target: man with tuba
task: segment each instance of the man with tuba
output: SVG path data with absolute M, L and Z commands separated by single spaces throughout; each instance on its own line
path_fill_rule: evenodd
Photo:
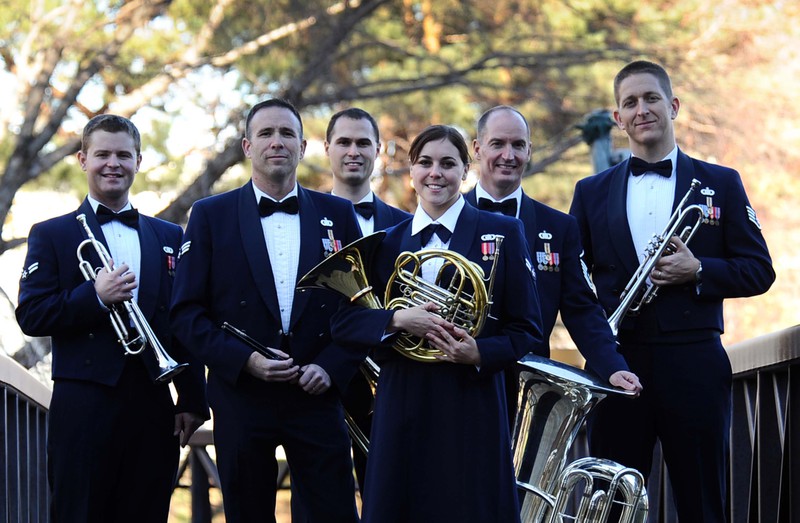
M 375 253 L 368 271 L 372 289 L 385 289 L 390 281 L 384 301 L 407 299 L 408 306 L 368 308 L 355 304 L 339 310 L 332 320 L 333 339 L 344 345 L 372 348 L 381 368 L 373 421 L 362 516 L 364 523 L 461 521 L 465 522 L 520 521 L 506 410 L 503 370 L 541 342 L 541 324 L 535 280 L 520 222 L 467 206 L 459 190 L 468 170 L 469 151 L 462 135 L 452 127 L 434 124 L 414 138 L 409 153 L 412 180 L 420 202 L 413 217 L 390 229 Z M 456 326 L 459 316 L 474 318 L 476 312 L 487 312 L 482 330 Z M 408 335 L 419 342 L 419 350 L 406 350 L 407 344 L 397 344 Z M 460 273 L 479 273 L 462 286 Z
M 479 166 L 479 183 L 465 197 L 469 203 L 481 209 L 504 214 L 520 219 L 523 223 L 528 244 L 536 260 L 537 280 L 544 330 L 544 349 L 531 350 L 536 354 L 549 357 L 549 339 L 559 310 L 565 325 L 587 363 L 586 367 L 611 384 L 627 390 L 641 390 L 641 385 L 636 375 L 630 372 L 627 363 L 617 351 L 616 341 L 609 327 L 582 260 L 582 249 L 576 221 L 573 217 L 542 204 L 525 194 L 521 186 L 523 174 L 531 155 L 530 129 L 527 121 L 520 112 L 510 106 L 496 106 L 483 113 L 478 120 L 476 137 L 473 143 L 474 154 Z M 511 371 L 507 378 L 510 421 L 513 425 L 516 410 L 518 381 Z
M 352 523 L 358 520 L 350 445 L 340 397 L 367 352 L 331 342 L 330 317 L 340 305 L 340 297 L 325 291 L 295 292 L 296 280 L 323 259 L 361 236 L 352 205 L 343 199 L 304 188 L 297 183 L 297 167 L 305 152 L 302 121 L 295 107 L 285 100 L 269 99 L 255 104 L 247 115 L 242 145 L 245 156 L 250 159 L 252 177 L 243 187 L 197 201 L 193 206 L 179 259 L 171 319 L 176 334 L 208 367 L 209 400 L 214 414 L 214 437 L 227 523 L 257 522 L 274 519 L 278 468 L 275 453 L 278 444 L 284 447 L 292 475 L 292 489 L 310 523 Z M 221 328 L 225 322 L 237 327 L 278 357 L 271 359 Z
M 628 137 L 632 157 L 603 172 L 578 182 L 570 211 L 578 220 L 587 262 L 601 302 L 610 317 L 620 303 L 620 294 L 642 261 L 641 256 L 653 235 L 661 233 L 670 244 L 647 277 L 659 290 L 658 295 L 634 317 L 629 315 L 621 322 L 618 337 L 622 354 L 644 385 L 641 396 L 634 400 L 610 397 L 600 403 L 589 423 L 590 453 L 649 473 L 656 439 L 661 442 L 680 522 L 720 522 L 725 520 L 725 484 L 731 409 L 731 366 L 719 338 L 723 330 L 722 299 L 761 294 L 769 289 L 775 276 L 760 225 L 744 191 L 741 178 L 735 170 L 691 158 L 676 146 L 673 124 L 681 105 L 673 91 L 668 73 L 656 63 L 636 61 L 625 66 L 614 78 L 615 120 Z M 700 204 L 706 211 L 689 248 L 678 236 L 664 231 L 677 204 L 696 178 L 701 189 L 690 194 L 688 204 Z
M 129 190 L 141 163 L 139 132 L 130 120 L 114 115 L 102 115 L 92 118 L 84 127 L 78 162 L 87 175 L 89 193 L 77 211 L 36 224 L 30 230 L 25 268 L 22 273 L 16 317 L 23 331 L 30 336 L 51 336 L 53 389 L 48 424 L 48 472 L 51 491 L 51 514 L 53 521 L 98 523 L 113 522 L 166 522 L 178 464 L 179 449 L 208 416 L 203 367 L 170 335 L 168 315 L 176 257 L 183 234 L 179 226 L 137 213 L 129 201 Z M 164 348 L 180 363 L 192 363 L 172 379 L 179 395 L 175 406 L 167 383 L 157 379 L 161 372 L 153 347 L 145 347 L 137 354 L 127 354 L 109 317 L 110 309 L 133 301 Z M 75 250 L 86 240 L 85 229 L 76 217 L 82 214 L 93 234 L 112 257 L 112 265 L 106 269 L 95 249 L 85 249 L 82 255 L 97 271 L 92 279 L 81 272 Z M 130 318 L 125 314 L 122 329 Z

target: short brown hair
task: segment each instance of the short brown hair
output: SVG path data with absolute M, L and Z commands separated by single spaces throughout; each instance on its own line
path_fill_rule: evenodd
M 635 61 L 628 64 L 619 71 L 615 77 L 613 86 L 616 105 L 619 105 L 619 92 L 620 84 L 627 78 L 636 74 L 650 74 L 655 77 L 666 95 L 669 99 L 673 99 L 673 94 L 671 82 L 669 75 L 663 67 L 655 63 L 643 60 Z

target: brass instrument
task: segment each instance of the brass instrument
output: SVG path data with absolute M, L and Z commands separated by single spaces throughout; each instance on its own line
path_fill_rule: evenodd
M 649 281 L 649 276 L 656 264 L 663 254 L 670 254 L 672 248 L 670 239 L 677 234 L 680 227 L 691 213 L 697 213 L 697 218 L 693 225 L 686 225 L 678 237 L 686 244 L 690 241 L 706 216 L 706 210 L 698 204 L 686 205 L 693 192 L 699 187 L 700 183 L 697 179 L 693 179 L 689 189 L 677 206 L 670 218 L 664 230 L 659 234 L 652 237 L 645 249 L 644 258 L 627 284 L 620 297 L 621 303 L 608 319 L 608 323 L 614 335 L 618 335 L 619 325 L 625 316 L 638 314 L 643 306 L 651 302 L 655 297 L 658 290 L 658 286 Z
M 159 371 L 156 381 L 164 383 L 170 380 L 187 367 L 188 363 L 178 363 L 170 357 L 157 338 L 137 303 L 131 299 L 118 304 L 111 305 L 109 314 L 112 325 L 120 343 L 127 355 L 139 355 L 148 345 L 152 348 L 156 357 Z M 85 214 L 79 214 L 76 218 L 82 225 L 88 238 L 81 242 L 77 248 L 76 254 L 79 261 L 79 269 L 87 281 L 95 282 L 97 273 L 104 268 L 110 272 L 114 270 L 111 257 L 104 245 L 95 238 L 87 222 Z M 95 270 L 83 255 L 83 249 L 89 246 L 93 247 L 104 266 Z M 125 324 L 126 315 L 136 334 L 133 338 Z
M 513 458 L 520 495 L 521 518 L 523 523 L 559 522 L 565 519 L 594 523 L 605 522 L 617 492 L 623 497 L 622 522 L 646 522 L 648 503 L 644 479 L 639 472 L 611 461 L 594 458 L 582 458 L 567 466 L 568 452 L 586 416 L 597 403 L 610 394 L 637 395 L 635 393 L 607 386 L 588 373 L 556 361 L 530 354 L 516 363 L 519 374 L 519 407 L 515 422 L 513 444 Z M 581 499 L 574 516 L 566 514 L 567 505 L 582 484 L 584 489 L 578 493 Z
M 387 285 L 384 298 L 387 310 L 405 309 L 433 301 L 438 307 L 438 315 L 465 330 L 473 337 L 478 335 L 490 310 L 493 285 L 501 247 L 504 238 L 499 235 L 495 237 L 495 256 L 489 277 L 485 279 L 482 268 L 454 251 L 435 249 L 424 249 L 416 253 L 402 252 L 396 260 L 394 270 Z M 365 266 L 386 232 L 382 231 L 355 241 L 325 259 L 299 280 L 297 289 L 324 288 L 336 291 L 355 302 L 372 309 L 383 309 L 367 279 Z M 424 340 L 406 333 L 401 333 L 393 347 L 406 357 L 423 362 L 435 362 L 440 351 L 429 347 Z M 438 271 L 435 283 L 426 282 L 420 274 L 422 264 L 435 258 L 442 258 L 444 262 Z M 400 297 L 391 300 L 392 291 L 395 285 L 400 292 Z M 444 281 L 452 271 L 448 282 Z

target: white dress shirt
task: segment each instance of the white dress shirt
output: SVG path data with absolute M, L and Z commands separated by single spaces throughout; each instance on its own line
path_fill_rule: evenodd
M 419 234 L 425 227 L 432 223 L 437 223 L 444 226 L 452 233 L 454 233 L 459 216 L 465 204 L 463 196 L 459 195 L 458 200 L 441 216 L 438 219 L 434 220 L 423 210 L 422 205 L 418 205 L 412 220 L 412 236 Z M 443 264 L 444 260 L 440 258 L 435 258 L 424 263 L 421 268 L 421 275 L 423 279 L 432 283 L 434 282 L 436 275 Z M 442 242 L 438 236 L 434 234 L 426 245 L 421 246 L 425 249 L 448 249 L 450 241 Z
M 290 324 L 299 261 L 300 241 L 300 214 L 289 214 L 281 212 L 277 212 L 269 216 L 261 217 L 261 224 L 273 273 L 283 331 L 288 332 Z M 274 199 L 253 186 L 257 203 L 263 197 L 274 201 Z M 281 201 L 298 194 L 297 184 Z
M 505 197 L 499 200 L 496 199 L 487 192 L 482 186 L 480 182 L 476 186 L 476 202 L 480 202 L 480 198 L 485 198 L 497 203 L 512 199 L 516 200 L 516 213 L 515 217 L 519 218 L 521 206 L 522 190 L 520 185 L 517 189 Z
M 141 264 L 141 249 L 138 230 L 128 226 L 117 220 L 112 220 L 100 226 L 107 243 L 109 252 L 115 267 L 125 264 L 129 267 L 128 271 L 134 275 L 137 286 L 133 291 L 134 300 L 138 300 Z M 88 200 L 96 215 L 100 203 L 89 195 Z M 128 202 L 119 212 L 132 209 L 132 205 Z
M 668 178 L 652 172 L 647 172 L 639 176 L 628 175 L 626 208 L 629 227 L 635 248 L 641 262 L 644 258 L 646 248 L 653 235 L 659 234 L 664 230 L 671 215 L 676 186 L 676 176 L 677 146 L 664 158 L 672 161 L 672 175 Z

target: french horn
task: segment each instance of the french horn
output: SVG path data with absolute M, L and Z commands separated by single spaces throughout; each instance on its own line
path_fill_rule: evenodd
M 439 249 L 424 249 L 415 253 L 405 251 L 398 256 L 384 293 L 385 310 L 405 309 L 431 302 L 436 303 L 438 315 L 465 330 L 474 338 L 479 334 L 489 313 L 494 280 L 504 236 L 496 235 L 494 258 L 489 277 L 485 278 L 482 268 L 454 251 Z M 384 309 L 367 278 L 367 266 L 375 251 L 385 235 L 383 230 L 355 241 L 329 256 L 312 269 L 298 281 L 297 289 L 323 288 L 336 291 L 351 301 L 372 309 Z M 440 351 L 429 346 L 425 340 L 407 333 L 401 333 L 393 345 L 394 349 L 410 359 L 423 362 L 436 362 Z M 422 264 L 438 259 L 442 261 L 433 284 L 421 278 Z

